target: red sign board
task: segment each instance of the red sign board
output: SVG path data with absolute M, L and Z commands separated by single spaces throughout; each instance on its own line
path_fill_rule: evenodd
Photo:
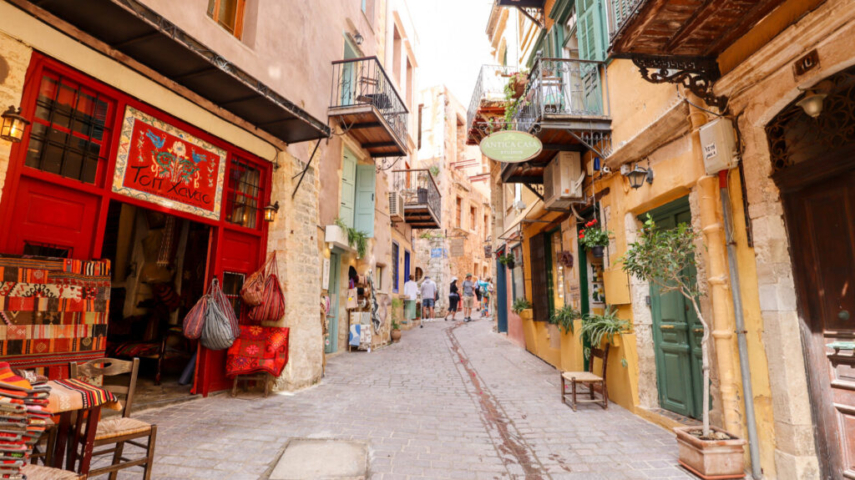
M 160 120 L 145 114 L 129 106 L 123 121 L 115 175 L 113 181 L 113 191 L 135 198 L 218 221 L 221 211 L 222 183 L 226 160 L 225 151 Z

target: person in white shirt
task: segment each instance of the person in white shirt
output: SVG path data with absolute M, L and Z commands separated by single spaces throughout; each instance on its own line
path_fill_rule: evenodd
M 416 315 L 416 306 L 419 290 L 418 284 L 414 280 L 414 276 L 410 275 L 408 280 L 404 285 L 405 305 L 405 318 L 409 321 L 415 320 Z
M 423 308 L 422 311 L 422 325 L 419 327 L 423 328 L 424 321 L 434 318 L 434 307 L 438 292 L 437 284 L 428 276 L 426 276 L 421 286 L 421 292 Z

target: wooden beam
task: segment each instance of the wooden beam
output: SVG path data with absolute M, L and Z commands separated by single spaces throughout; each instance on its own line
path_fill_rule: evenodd
M 355 130 L 371 128 L 375 128 L 382 127 L 382 123 L 378 122 L 364 122 L 366 123 L 362 123 L 351 125 L 349 129 L 347 130 Z
M 565 143 L 543 143 L 543 150 L 554 151 L 560 151 L 583 152 L 587 150 L 587 147 L 578 143 L 569 144 Z
M 393 142 L 379 142 L 375 143 L 363 143 L 362 146 L 363 148 L 368 149 L 375 148 L 394 147 L 398 146 L 397 143 Z

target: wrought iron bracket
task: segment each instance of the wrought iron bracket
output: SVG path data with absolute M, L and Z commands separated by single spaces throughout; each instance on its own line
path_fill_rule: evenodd
M 602 159 L 605 159 L 612 153 L 611 132 L 593 131 L 576 131 L 568 129 L 568 133 Z
M 542 30 L 545 28 L 544 24 L 542 20 L 543 13 L 543 9 L 536 8 L 532 7 L 525 7 L 517 6 L 516 8 Z
M 379 173 L 383 171 L 386 171 L 392 168 L 404 157 L 402 156 L 396 156 L 392 157 L 375 157 L 375 162 L 376 172 Z
M 713 85 L 721 76 L 718 65 L 715 58 L 701 57 L 666 56 L 639 54 L 633 54 L 631 58 L 645 80 L 652 83 L 662 83 L 681 84 L 702 99 L 709 105 L 722 111 L 726 110 L 728 99 L 723 96 L 718 96 L 713 93 Z

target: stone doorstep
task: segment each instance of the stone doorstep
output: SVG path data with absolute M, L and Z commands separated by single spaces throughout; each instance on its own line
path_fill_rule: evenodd
M 368 447 L 364 442 L 328 439 L 295 438 L 288 441 L 284 446 L 280 455 L 275 462 L 259 479 L 270 480 L 352 479 L 363 479 L 367 478 L 368 460 Z
M 685 416 L 659 408 L 650 409 L 642 407 L 637 407 L 635 414 L 669 431 L 677 427 L 694 426 L 702 426 L 701 422 Z

